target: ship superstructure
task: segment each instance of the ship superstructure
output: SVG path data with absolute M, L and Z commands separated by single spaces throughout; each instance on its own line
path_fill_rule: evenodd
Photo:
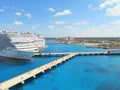
M 35 34 L 34 32 L 34 34 L 32 33 L 26 32 L 28 33 L 22 33 L 26 38 L 27 39 L 33 40 L 33 42 L 35 46 L 36 47 L 40 50 L 37 52 L 40 52 L 45 48 L 47 47 L 45 43 L 45 39 L 39 34 Z
M 36 34 L 29 33 L 13 32 L 4 31 L 0 32 L 0 56 L 9 57 L 7 58 L 12 58 L 27 59 L 31 59 L 33 55 L 34 56 L 37 52 L 39 52 L 44 49 L 45 48 L 42 48 L 43 47 L 45 47 L 45 42 L 43 38 L 42 39 L 37 36 Z M 41 46 L 41 48 L 41 50 L 36 46 L 36 43 L 40 44 L 37 46 Z M 37 40 L 38 40 L 38 42 L 34 41 Z

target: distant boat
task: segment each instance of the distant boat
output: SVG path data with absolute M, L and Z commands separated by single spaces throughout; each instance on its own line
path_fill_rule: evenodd
M 109 54 L 114 54 L 112 55 L 116 54 L 120 54 L 120 49 L 110 49 L 107 51 Z
M 26 59 L 31 59 L 33 55 L 34 56 L 37 52 L 40 52 L 46 47 L 44 38 L 40 35 L 34 34 L 27 32 L 13 32 L 5 31 L 1 31 L 0 34 L 0 56 L 7 57 L 7 58 L 11 58 Z

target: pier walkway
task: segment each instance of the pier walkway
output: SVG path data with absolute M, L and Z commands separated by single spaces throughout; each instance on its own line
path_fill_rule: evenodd
M 11 87 L 16 85 L 17 84 L 21 83 L 24 84 L 24 81 L 32 77 L 36 77 L 36 75 L 40 73 L 44 73 L 46 70 L 50 69 L 55 66 L 56 66 L 61 63 L 70 59 L 71 58 L 72 58 L 78 54 L 76 53 L 72 53 L 68 55 L 67 55 L 56 60 L 44 65 L 37 68 L 33 70 L 29 71 L 25 73 L 15 77 L 4 82 L 0 83 L 0 90 L 9 90 L 10 87 L 11 89 Z
M 38 53 L 34 56 L 61 56 L 68 55 L 74 53 L 75 53 L 81 56 L 82 55 L 109 55 L 109 53 L 105 52 L 55 52 L 49 53 L 50 52 L 46 53 Z
M 60 55 L 64 56 L 60 58 L 49 63 L 34 69 L 25 73 L 10 79 L 1 83 L 0 84 L 0 90 L 10 90 L 8 89 L 20 83 L 24 84 L 24 81 L 32 77 L 34 77 L 35 78 L 37 74 L 43 73 L 47 70 L 52 68 L 53 67 L 58 65 L 59 64 L 60 64 L 65 61 L 70 60 L 70 58 L 72 58 L 76 56 L 81 56 L 92 55 L 90 56 L 95 55 L 109 55 L 109 53 L 107 52 L 66 52 L 62 53 L 39 53 L 35 55 L 38 56 L 56 56 Z

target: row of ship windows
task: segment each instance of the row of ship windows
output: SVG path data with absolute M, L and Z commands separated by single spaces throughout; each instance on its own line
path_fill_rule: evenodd
M 10 38 L 13 39 L 17 39 L 15 40 L 22 39 L 26 39 L 37 40 L 41 40 L 39 39 L 44 40 L 43 38 L 35 37 L 18 37 L 17 35 L 17 38 L 13 37 Z
M 17 44 L 12 44 L 17 46 L 21 46 L 24 45 L 22 46 L 26 45 L 30 46 L 35 45 L 42 45 L 46 43 L 27 43 L 29 44 L 24 43 L 21 43 Z
M 28 48 L 22 47 L 24 48 L 15 48 L 18 49 L 31 49 L 29 50 L 33 49 L 36 49 L 36 47 Z M 13 50 L 13 48 L 12 48 L 4 48 L 2 49 Z
M 30 44 L 32 42 L 11 42 L 11 44 Z M 32 43 L 44 44 L 44 42 L 34 42 Z
M 22 41 L 21 39 L 19 40 L 19 39 L 18 40 L 12 40 L 11 42 L 18 42 L 18 41 L 22 43 L 22 42 L 30 42 L 31 43 L 33 41 L 33 42 L 45 42 L 45 40 L 25 40 L 23 39 Z M 24 41 L 23 40 L 24 40 Z
M 45 46 L 45 44 L 36 44 L 32 45 L 14 45 L 12 46 L 19 47 L 28 47 L 41 46 Z
M 19 39 L 24 40 L 22 39 L 31 40 L 39 40 L 37 41 L 41 40 L 45 40 L 41 38 L 28 38 L 22 37 L 24 38 L 20 38 L 16 37 L 18 38 L 10 38 L 13 40 L 21 40 Z
M 19 49 L 36 49 L 36 47 L 34 47 L 30 48 L 32 47 L 28 48 L 22 47 L 24 48 L 16 48 Z
M 18 47 L 20 48 L 17 47 L 16 49 L 36 49 L 36 47 L 20 47 L 22 48 Z M 8 48 L 8 50 L 12 49 L 13 48 Z

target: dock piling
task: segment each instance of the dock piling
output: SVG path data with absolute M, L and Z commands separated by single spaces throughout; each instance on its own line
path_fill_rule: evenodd
M 26 82 L 22 81 L 21 84 L 24 84 Z

